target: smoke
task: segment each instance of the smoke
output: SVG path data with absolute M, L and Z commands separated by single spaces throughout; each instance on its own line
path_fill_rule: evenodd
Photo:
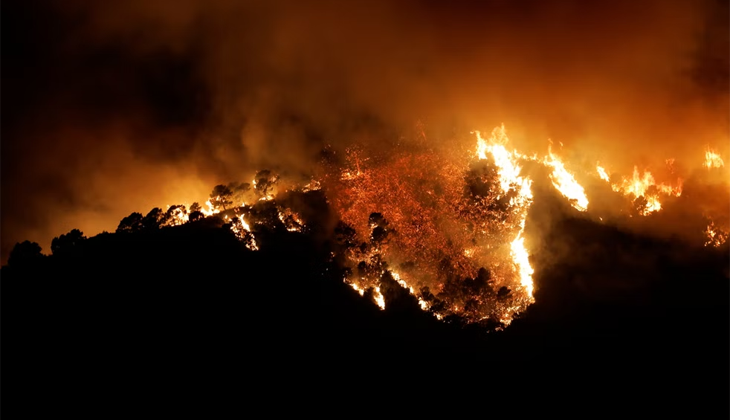
M 132 0 L 114 3 L 75 1 L 5 2 L 4 109 L 2 169 L 3 261 L 14 243 L 26 239 L 37 241 L 47 250 L 50 239 L 76 226 L 88 234 L 113 229 L 124 215 L 156 206 L 203 199 L 214 184 L 247 179 L 259 168 L 308 174 L 325 144 L 338 149 L 357 142 L 381 148 L 419 121 L 427 128 L 429 142 L 454 142 L 454 148 L 474 146 L 452 137 L 433 134 L 478 129 L 486 131 L 504 122 L 516 147 L 544 153 L 549 138 L 564 145 L 562 153 L 575 161 L 601 160 L 627 172 L 637 163 L 648 166 L 672 157 L 690 167 L 700 166 L 706 143 L 728 156 L 727 47 L 727 1 L 615 1 L 611 2 L 555 1 L 440 2 L 423 0 L 392 3 L 316 1 L 309 2 L 157 1 Z M 707 17 L 726 16 L 715 23 Z

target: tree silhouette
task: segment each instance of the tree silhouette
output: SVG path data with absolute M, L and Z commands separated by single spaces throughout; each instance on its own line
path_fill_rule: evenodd
M 231 182 L 228 186 L 232 193 L 232 199 L 234 205 L 239 206 L 245 202 L 247 193 L 251 190 L 251 185 L 248 183 L 243 183 Z
M 116 230 L 116 233 L 130 233 L 137 232 L 141 230 L 143 226 L 143 218 L 142 214 L 137 212 L 133 212 L 128 216 L 122 219 L 119 224 Z
M 158 229 L 161 225 L 165 217 L 165 213 L 159 208 L 155 206 L 142 220 L 142 228 L 145 230 L 151 230 Z
M 38 243 L 27 240 L 21 243 L 16 243 L 9 256 L 8 263 L 9 266 L 22 266 L 29 267 L 39 262 L 45 257 L 41 251 L 42 249 Z
M 335 237 L 338 244 L 343 247 L 348 249 L 357 246 L 357 233 L 354 228 L 342 221 L 339 221 L 335 229 Z
M 371 242 L 379 244 L 387 243 L 388 235 L 393 232 L 389 227 L 388 223 L 381 213 L 374 212 L 370 214 L 369 219 L 369 223 L 372 229 L 371 234 Z
M 227 210 L 227 207 L 233 204 L 232 197 L 233 193 L 229 187 L 221 184 L 216 186 L 215 186 L 213 190 L 210 195 L 210 202 L 214 209 L 221 211 Z
M 198 202 L 193 202 L 190 207 L 189 210 L 191 214 L 194 212 L 198 212 L 202 211 L 202 208 Z
M 191 211 L 188 218 L 189 222 L 194 222 L 202 219 L 206 217 L 205 216 L 201 211 Z
M 74 229 L 69 232 L 53 239 L 51 245 L 51 250 L 54 255 L 69 255 L 75 252 L 83 241 L 87 239 L 80 230 Z M 140 222 L 141 220 L 141 214 L 135 213 L 140 216 Z

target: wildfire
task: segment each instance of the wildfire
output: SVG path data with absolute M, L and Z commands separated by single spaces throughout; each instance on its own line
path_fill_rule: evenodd
M 705 155 L 705 159 L 704 166 L 709 169 L 716 168 L 720 168 L 724 166 L 724 162 L 720 155 L 708 147 L 706 148 Z
M 338 239 L 349 273 L 343 280 L 361 296 L 370 296 L 381 309 L 385 309 L 384 290 L 389 297 L 392 284 L 387 275 L 416 298 L 421 309 L 433 313 L 439 320 L 451 315 L 460 316 L 468 322 L 497 321 L 505 327 L 534 301 L 533 269 L 525 242 L 526 217 L 533 200 L 532 180 L 522 173 L 521 162 L 530 161 L 547 167 L 552 184 L 578 211 L 587 212 L 589 202 L 584 189 L 560 157 L 549 148 L 546 156 L 529 156 L 508 148 L 509 139 L 502 125 L 494 129 L 486 139 L 476 130 L 476 151 L 391 149 L 375 151 L 368 155 L 358 148 L 348 149 L 345 162 L 325 162 L 326 169 L 318 178 L 293 189 L 300 192 L 326 190 L 327 201 L 339 215 L 341 223 Z M 641 172 L 635 165 L 632 175 L 610 184 L 613 191 L 633 199 L 638 213 L 645 216 L 662 210 L 661 195 L 679 197 L 682 193 L 681 178 L 675 185 L 659 184 L 648 170 Z M 244 203 L 234 217 L 225 216 L 233 233 L 251 250 L 260 249 L 252 231 L 242 214 Z M 260 201 L 274 201 L 277 177 L 266 171 L 259 171 L 251 184 Z M 273 205 L 279 220 L 289 232 L 300 232 L 307 227 L 299 214 L 274 202 L 257 204 L 252 206 Z M 706 246 L 721 246 L 729 235 L 710 223 L 705 230 Z M 173 226 L 186 223 L 189 217 L 184 206 L 168 207 L 168 218 Z M 707 148 L 705 167 L 718 168 L 725 165 L 720 156 Z M 221 207 L 213 196 L 200 211 L 207 216 L 218 214 Z M 594 174 L 604 181 L 612 183 L 607 169 L 597 161 Z M 674 174 L 674 158 L 666 162 Z
M 417 298 L 420 307 L 433 313 L 440 319 L 454 313 L 470 321 L 510 319 L 533 301 L 532 273 L 524 240 L 524 221 L 532 199 L 531 180 L 521 175 L 519 160 L 526 157 L 507 149 L 508 139 L 503 127 L 494 130 L 490 138 L 485 139 L 477 132 L 477 153 L 445 149 L 438 152 L 391 149 L 388 154 L 364 156 L 360 149 L 348 150 L 347 162 L 342 165 L 332 165 L 321 181 L 330 202 L 344 224 L 347 246 L 345 255 L 353 271 L 345 281 L 357 290 L 373 290 L 377 301 L 383 274 L 389 271 L 397 283 Z
M 662 206 L 658 196 L 659 192 L 671 196 L 679 197 L 682 192 L 682 188 L 681 179 L 679 180 L 678 185 L 674 187 L 666 184 L 657 184 L 651 172 L 645 171 L 641 175 L 635 165 L 633 173 L 631 178 L 623 178 L 621 182 L 612 185 L 612 190 L 637 199 L 643 197 L 646 203 L 639 209 L 639 213 L 644 216 L 660 210 Z

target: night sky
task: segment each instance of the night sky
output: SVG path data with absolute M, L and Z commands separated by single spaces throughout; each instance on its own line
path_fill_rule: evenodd
M 549 139 L 562 142 L 572 155 L 598 157 L 624 169 L 674 158 L 687 174 L 700 167 L 705 145 L 710 144 L 728 157 L 728 49 L 728 1 L 665 0 L 596 2 L 578 1 L 454 1 L 349 2 L 141 1 L 15 1 L 2 2 L 2 262 L 17 241 L 37 241 L 48 254 L 51 239 L 76 227 L 90 235 L 115 229 L 121 217 L 158 206 L 205 200 L 214 184 L 247 179 L 259 168 L 307 174 L 325 145 L 341 148 L 358 141 L 378 148 L 380 133 L 404 130 L 420 122 L 435 132 L 481 129 L 486 131 L 504 122 L 517 146 L 543 152 Z

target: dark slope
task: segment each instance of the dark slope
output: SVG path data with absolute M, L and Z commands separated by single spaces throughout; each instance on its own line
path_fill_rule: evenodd
M 133 410 L 148 399 L 158 405 L 174 405 L 181 399 L 232 401 L 251 386 L 283 393 L 284 384 L 303 383 L 294 394 L 302 396 L 324 389 L 348 392 L 354 385 L 392 387 L 408 394 L 422 387 L 433 392 L 475 393 L 492 401 L 497 396 L 488 392 L 509 390 L 513 397 L 524 393 L 559 399 L 569 395 L 577 406 L 598 404 L 625 410 L 644 409 L 656 414 L 686 410 L 690 413 L 728 417 L 728 289 L 726 249 L 716 251 L 640 238 L 578 218 L 555 223 L 545 238 L 549 243 L 563 243 L 577 255 L 601 243 L 590 257 L 553 260 L 547 251 L 535 258 L 536 303 L 504 332 L 486 333 L 478 327 L 441 322 L 418 309 L 417 302 L 394 283 L 383 286 L 387 310 L 382 311 L 342 283 L 342 269 L 330 258 L 334 246 L 315 230 L 305 234 L 278 229 L 257 231 L 260 251 L 248 251 L 219 219 L 211 218 L 186 225 L 132 234 L 103 234 L 83 241 L 64 255 L 55 255 L 2 268 L 5 398 L 12 406 L 16 396 L 42 400 L 73 412 L 121 406 Z M 630 249 L 636 259 L 622 260 L 609 249 Z M 654 262 L 644 267 L 634 264 L 647 258 Z M 631 286 L 616 289 L 628 279 Z M 541 406 L 519 408 L 541 410 Z

